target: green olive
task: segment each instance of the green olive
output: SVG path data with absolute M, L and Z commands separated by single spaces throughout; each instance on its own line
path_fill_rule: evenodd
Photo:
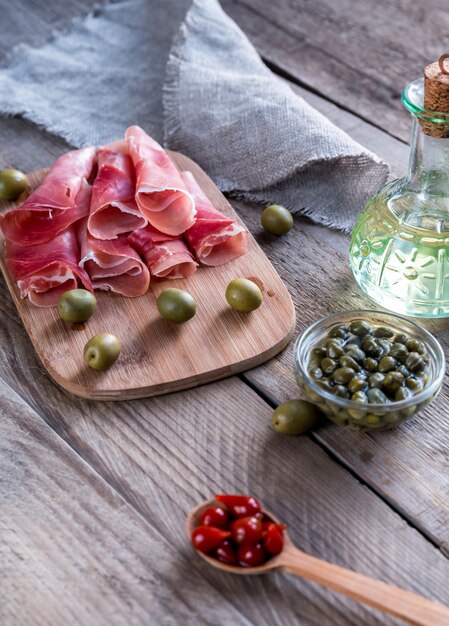
M 293 226 L 293 218 L 291 214 L 287 209 L 280 205 L 272 204 L 263 211 L 261 215 L 261 224 L 265 231 L 271 234 L 280 236 L 290 231 Z
M 27 187 L 27 178 L 25 174 L 18 170 L 14 169 L 6 169 L 1 171 L 0 172 L 0 199 L 10 201 L 15 200 L 24 192 Z
M 244 278 L 239 278 L 231 281 L 226 290 L 226 299 L 230 306 L 234 309 L 241 312 L 250 312 L 259 308 L 262 303 L 263 297 L 260 288 L 251 280 Z
M 117 360 L 120 354 L 121 348 L 120 342 L 116 336 L 109 333 L 101 333 L 96 335 L 85 344 L 84 353 L 84 360 L 87 365 L 96 370 L 105 370 L 111 367 Z
M 96 298 L 91 292 L 84 289 L 74 289 L 63 293 L 58 302 L 58 312 L 61 318 L 65 321 L 75 323 L 79 323 L 87 321 L 93 314 L 96 308 Z
M 277 432 L 288 435 L 296 435 L 303 434 L 320 425 L 322 421 L 323 415 L 315 405 L 309 402 L 301 400 L 292 400 L 282 404 L 276 408 L 272 415 L 272 423 Z
M 191 319 L 196 314 L 196 303 L 193 297 L 188 293 L 182 290 L 175 288 L 167 288 L 158 297 L 156 303 L 160 315 L 166 320 L 177 323 L 183 323 Z

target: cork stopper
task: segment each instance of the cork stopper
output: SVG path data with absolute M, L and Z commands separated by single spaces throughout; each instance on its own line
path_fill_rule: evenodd
M 449 53 L 442 55 L 438 61 L 427 66 L 424 71 L 424 108 L 428 111 L 434 111 L 440 113 L 448 113 L 447 123 L 439 124 L 423 119 L 420 120 L 423 128 L 423 132 L 434 137 L 449 138 Z M 445 116 L 438 116 L 444 118 Z

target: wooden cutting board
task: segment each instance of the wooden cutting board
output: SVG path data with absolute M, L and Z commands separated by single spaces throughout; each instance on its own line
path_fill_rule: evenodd
M 288 291 L 266 256 L 250 234 L 247 254 L 233 261 L 217 268 L 201 267 L 188 279 L 153 282 L 145 295 L 137 298 L 127 298 L 108 292 L 96 291 L 97 309 L 93 317 L 84 324 L 72 325 L 60 320 L 56 308 L 39 308 L 22 299 L 5 265 L 3 239 L 0 243 L 0 265 L 20 316 L 40 359 L 52 378 L 60 385 L 76 395 L 97 400 L 120 400 L 148 397 L 184 389 L 226 377 L 258 365 L 271 358 L 286 346 L 293 334 L 295 322 L 294 308 Z M 197 302 L 197 313 L 193 319 L 180 326 L 161 319 L 156 307 L 156 298 L 166 287 L 177 287 L 190 292 Z M 112 368 L 103 372 L 94 371 L 83 363 L 83 347 L 89 339 L 99 332 L 110 332 L 119 337 L 122 345 L 121 355 Z M 236 277 L 255 277 L 263 287 L 263 303 L 259 309 L 249 314 L 234 312 L 225 301 L 225 291 L 229 282 Z M 205 193 L 220 211 L 241 221 L 229 203 L 202 169 L 188 158 L 178 153 L 171 154 L 179 169 L 192 171 Z M 40 184 L 48 170 L 40 170 L 28 176 L 32 190 Z M 0 202 L 0 213 L 13 207 L 14 203 Z

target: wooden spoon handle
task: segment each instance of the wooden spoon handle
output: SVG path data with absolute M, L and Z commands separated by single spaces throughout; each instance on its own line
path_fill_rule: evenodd
M 314 557 L 294 548 L 285 550 L 279 560 L 280 569 L 284 571 L 307 579 L 337 591 L 380 610 L 407 621 L 411 624 L 418 626 L 449 626 L 449 607 L 436 603 L 416 594 Z

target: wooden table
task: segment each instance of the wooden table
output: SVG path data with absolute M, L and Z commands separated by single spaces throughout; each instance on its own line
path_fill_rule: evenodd
M 154 399 L 119 403 L 96 403 L 72 397 L 51 382 L 40 365 L 2 282 L 0 334 L 0 622 L 3 626 L 30 625 L 286 625 L 385 625 L 399 622 L 314 585 L 281 575 L 244 579 L 214 572 L 195 556 L 184 536 L 183 523 L 189 509 L 215 492 L 247 492 L 259 497 L 286 522 L 296 543 L 308 552 L 449 604 L 449 422 L 447 382 L 437 402 L 394 431 L 360 435 L 329 425 L 307 436 L 292 438 L 278 436 L 271 427 L 272 407 L 299 394 L 292 375 L 292 346 L 265 365 L 237 377 L 189 391 Z M 420 75 L 424 66 L 449 49 L 447 0 L 363 0 L 357 3 L 346 0 L 223 0 L 224 8 L 246 32 L 270 68 L 289 82 L 294 90 L 352 136 L 390 162 L 394 175 L 405 173 L 411 119 L 399 104 L 402 85 Z M 370 306 L 353 281 L 347 264 L 348 237 L 299 218 L 291 235 L 275 240 L 259 232 L 259 208 L 238 205 L 247 223 L 286 282 L 297 307 L 298 333 L 318 317 L 332 311 Z M 72 16 L 83 14 L 95 0 L 5 2 L 0 7 L 0 63 L 9 49 L 20 41 L 42 44 L 54 28 L 64 27 Z M 0 118 L 0 165 L 30 170 L 49 164 L 69 146 L 21 119 Z M 426 323 L 448 349 L 447 321 Z

